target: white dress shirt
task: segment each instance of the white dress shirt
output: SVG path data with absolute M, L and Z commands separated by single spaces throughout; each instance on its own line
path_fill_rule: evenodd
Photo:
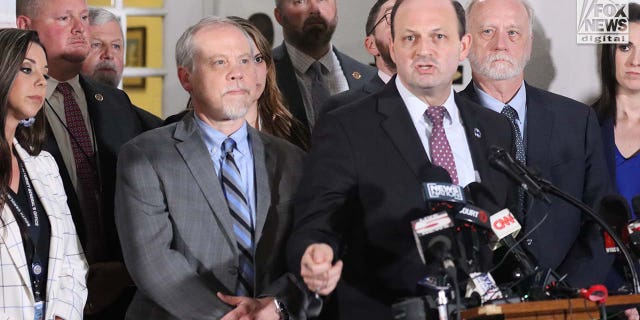
M 464 186 L 477 180 L 470 151 L 462 120 L 455 102 L 452 88 L 450 94 L 445 102 L 444 106 L 447 111 L 443 120 L 443 124 L 446 136 L 452 150 L 458 176 L 459 185 Z M 405 104 L 419 136 L 426 153 L 431 160 L 429 141 L 429 137 L 431 136 L 432 124 L 425 115 L 426 110 L 430 106 L 421 100 L 408 90 L 402 83 L 397 76 L 395 82 L 401 97 Z

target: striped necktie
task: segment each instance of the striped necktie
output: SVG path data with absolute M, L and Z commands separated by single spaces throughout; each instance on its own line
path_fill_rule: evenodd
M 223 159 L 221 167 L 222 185 L 229 209 L 230 213 L 234 219 L 234 233 L 236 237 L 236 243 L 239 250 L 239 265 L 238 280 L 236 288 L 236 295 L 253 297 L 255 272 L 254 263 L 254 226 L 253 219 L 249 205 L 248 199 L 242 190 L 241 175 L 240 171 L 233 157 L 233 151 L 236 147 L 236 142 L 230 138 L 226 138 L 222 144 L 222 153 Z

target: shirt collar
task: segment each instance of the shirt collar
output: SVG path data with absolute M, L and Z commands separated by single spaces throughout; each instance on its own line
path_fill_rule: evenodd
M 396 77 L 395 82 L 400 95 L 406 106 L 414 123 L 424 121 L 425 117 L 425 113 L 429 105 L 417 97 L 405 87 L 399 77 Z M 459 112 L 454 98 L 453 89 L 452 87 L 450 94 L 443 105 L 447 111 L 443 123 L 445 125 L 450 125 L 455 121 L 459 121 Z
M 391 80 L 392 76 L 385 73 L 379 69 L 378 70 L 378 75 L 381 80 L 386 84 L 387 83 Z
M 509 101 L 506 103 L 516 110 L 520 121 L 524 121 L 526 114 L 526 95 L 525 82 L 523 81 L 515 96 Z M 481 105 L 494 111 L 500 113 L 505 105 L 505 103 L 501 102 L 482 90 L 474 81 L 473 86 L 478 97 L 480 101 Z
M 48 77 L 47 82 L 46 99 L 50 99 L 56 89 L 58 84 L 64 81 L 59 81 L 53 78 L 54 77 Z M 73 89 L 76 95 L 77 95 L 83 90 L 81 85 L 80 84 L 79 79 L 79 75 L 76 75 L 76 76 L 64 82 L 67 82 Z
M 316 60 L 312 57 L 304 53 L 293 46 L 286 41 L 284 41 L 285 46 L 290 57 L 292 64 L 297 71 L 302 74 L 306 73 L 309 68 Z M 329 71 L 333 70 L 337 60 L 333 50 L 333 46 L 331 45 L 332 49 L 327 52 L 324 56 L 317 60 Z
M 202 135 L 204 142 L 211 155 L 221 155 L 221 147 L 224 140 L 231 137 L 236 143 L 236 148 L 234 151 L 234 156 L 236 151 L 240 153 L 240 155 L 245 155 L 249 154 L 247 122 L 245 120 L 240 128 L 229 136 L 226 135 L 210 126 L 203 121 L 194 113 L 193 115 Z

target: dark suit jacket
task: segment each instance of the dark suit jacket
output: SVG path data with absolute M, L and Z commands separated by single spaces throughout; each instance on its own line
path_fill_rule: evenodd
M 533 87 L 527 84 L 526 89 L 527 101 L 526 122 L 527 166 L 534 168 L 546 179 L 559 188 L 592 207 L 596 208 L 601 197 L 612 192 L 603 152 L 597 117 L 592 109 L 577 101 Z M 549 214 L 545 222 L 524 242 L 524 246 L 538 261 L 541 266 L 555 269 L 561 274 L 569 274 L 567 279 L 572 286 L 580 288 L 603 282 L 613 259 L 606 256 L 601 233 L 595 225 L 584 223 L 590 220 L 578 209 L 558 198 L 551 197 L 551 205 L 536 200 L 525 216 L 524 227 L 527 232 L 540 221 L 547 212 Z M 461 94 L 479 103 L 472 81 Z
M 124 146 L 119 157 L 116 203 L 116 220 L 127 266 L 139 289 L 127 313 L 128 319 L 218 319 L 232 309 L 215 296 L 216 292 L 233 294 L 237 278 L 238 254 L 232 218 L 209 152 L 200 134 L 191 111 L 182 120 L 141 135 Z M 286 275 L 285 242 L 292 226 L 293 194 L 299 182 L 304 154 L 300 149 L 281 139 L 261 133 L 248 126 L 249 138 L 254 160 L 256 203 L 256 218 L 255 237 L 257 244 L 255 257 L 256 295 L 278 296 L 284 300 L 295 319 L 300 319 L 301 299 L 305 298 L 292 275 Z
M 273 49 L 273 57 L 275 65 L 278 86 L 286 100 L 289 108 L 294 117 L 300 121 L 304 127 L 309 128 L 306 112 L 294 68 L 291 61 L 285 45 L 283 44 Z M 333 49 L 339 61 L 350 89 L 358 88 L 364 85 L 368 80 L 376 75 L 376 69 L 370 66 L 363 64 L 340 52 L 334 47 Z
M 134 137 L 148 129 L 157 127 L 162 124 L 162 120 L 147 112 L 132 105 L 127 95 L 123 91 L 101 84 L 81 75 L 80 83 L 85 92 L 90 119 L 95 135 L 98 160 L 101 197 L 101 209 L 103 224 L 108 243 L 109 252 L 98 254 L 99 260 L 90 262 L 121 260 L 121 252 L 113 219 L 113 201 L 115 185 L 115 174 L 117 155 L 121 146 Z M 70 179 L 55 138 L 52 134 L 48 134 L 44 149 L 54 156 L 61 172 L 69 204 L 81 242 L 90 235 L 85 234 L 78 198 Z M 59 121 L 56 119 L 48 119 L 48 121 Z
M 299 271 L 301 257 L 309 244 L 320 242 L 329 244 L 345 263 L 340 283 L 334 294 L 338 314 L 329 315 L 329 319 L 392 319 L 390 305 L 397 299 L 423 294 L 416 283 L 427 275 L 426 268 L 420 258 L 409 222 L 427 215 L 428 208 L 423 198 L 421 182 L 435 178 L 425 175 L 425 169 L 431 166 L 409 114 L 396 88 L 395 81 L 391 80 L 383 89 L 356 102 L 327 113 L 316 126 L 296 206 L 295 230 L 289 241 L 288 260 L 290 269 Z M 484 182 L 497 195 L 497 203 L 479 204 L 490 211 L 505 207 L 509 201 L 507 197 L 510 184 L 506 176 L 490 168 L 487 158 L 489 145 L 498 145 L 511 150 L 511 137 L 508 121 L 455 94 L 455 99 L 463 119 L 474 167 Z M 341 208 L 348 202 L 359 210 L 346 211 Z
M 80 83 L 85 92 L 90 120 L 92 124 L 95 137 L 96 148 L 98 155 L 98 172 L 100 184 L 101 206 L 100 217 L 108 252 L 90 253 L 95 259 L 88 261 L 89 263 L 123 261 L 120 245 L 116 231 L 113 213 L 113 203 L 115 188 L 116 159 L 121 146 L 126 142 L 146 130 L 161 125 L 161 120 L 153 115 L 132 105 L 127 95 L 122 91 L 112 87 L 101 84 L 81 75 Z M 80 205 L 61 154 L 54 136 L 49 128 L 44 149 L 52 154 L 57 162 L 64 185 L 68 204 L 74 220 L 75 226 L 83 247 L 87 237 L 98 236 L 85 233 L 84 229 L 83 216 L 80 210 Z M 96 298 L 95 293 L 99 298 L 99 293 L 90 292 L 90 299 Z M 46 119 L 50 121 L 60 121 L 57 119 Z
M 385 84 L 379 76 L 375 75 L 361 87 L 348 90 L 332 96 L 328 99 L 326 104 L 321 108 L 320 113 L 321 115 L 336 109 L 337 108 L 348 104 L 356 101 L 379 90 L 385 86 Z

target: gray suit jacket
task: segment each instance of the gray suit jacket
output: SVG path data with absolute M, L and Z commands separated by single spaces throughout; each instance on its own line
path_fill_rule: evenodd
M 127 268 L 139 289 L 127 313 L 127 319 L 218 319 L 232 309 L 215 297 L 216 291 L 232 295 L 236 283 L 238 264 L 238 255 L 231 216 L 210 156 L 200 134 L 191 111 L 180 122 L 144 133 L 122 147 L 118 160 L 116 200 L 116 220 Z M 289 310 L 296 312 L 304 302 L 305 294 L 301 294 L 293 276 L 285 273 L 284 245 L 292 222 L 292 197 L 300 178 L 304 152 L 283 140 L 266 135 L 249 128 L 249 139 L 254 156 L 257 221 L 256 226 L 256 296 L 276 296 L 285 301 Z M 295 313 L 295 318 L 303 317 Z

